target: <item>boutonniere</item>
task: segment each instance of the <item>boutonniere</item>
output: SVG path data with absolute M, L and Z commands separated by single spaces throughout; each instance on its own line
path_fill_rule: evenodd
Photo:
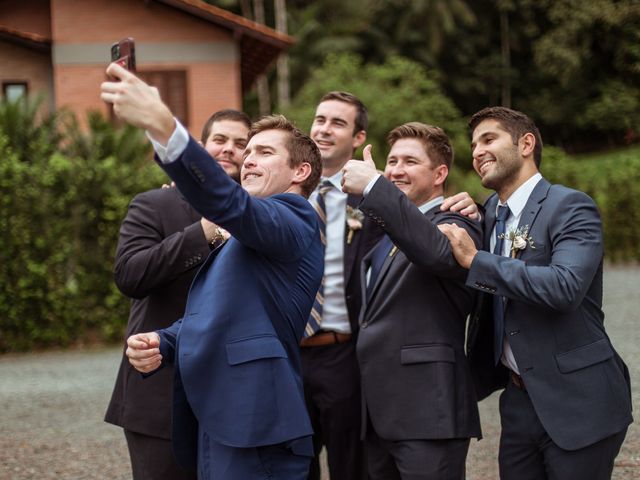
M 363 228 L 364 215 L 362 211 L 358 209 L 351 206 L 347 205 L 346 212 L 346 223 L 349 230 L 347 238 L 347 244 L 351 243 L 353 238 L 354 232 Z
M 519 251 L 526 249 L 528 245 L 531 249 L 535 249 L 534 240 L 529 234 L 529 225 L 524 226 L 512 229 L 506 234 L 502 234 L 498 237 L 502 239 L 507 239 L 511 241 L 511 250 L 510 254 L 511 258 L 515 258 Z

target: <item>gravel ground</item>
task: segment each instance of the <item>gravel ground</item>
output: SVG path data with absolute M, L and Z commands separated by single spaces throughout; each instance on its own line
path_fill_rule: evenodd
M 99 479 L 127 479 L 131 477 L 126 446 L 121 430 L 102 421 L 114 381 L 120 357 L 119 348 L 85 351 L 55 352 L 20 355 L 5 355 L 0 360 L 0 480 L 58 479 L 63 480 Z M 608 331 L 616 347 L 630 367 L 634 388 L 634 408 L 637 417 L 640 405 L 640 338 L 635 325 L 640 324 L 640 305 L 637 298 L 640 271 L 638 267 L 608 267 L 605 276 L 605 310 Z M 479 404 L 485 438 L 480 442 L 472 441 L 467 468 L 467 480 L 496 479 L 499 420 L 497 413 L 497 394 Z M 615 467 L 613 478 L 617 480 L 640 479 L 640 427 L 634 423 L 630 428 Z

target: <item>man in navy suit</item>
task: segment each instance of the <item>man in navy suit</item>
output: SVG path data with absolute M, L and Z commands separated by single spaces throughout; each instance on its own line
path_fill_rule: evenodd
M 134 368 L 146 374 L 160 369 L 164 362 L 176 363 L 172 438 L 178 462 L 186 466 L 197 466 L 199 479 L 304 479 L 313 453 L 310 422 L 305 408 L 298 345 L 322 277 L 323 253 L 316 212 L 306 199 L 317 183 L 321 172 L 320 154 L 313 141 L 282 117 L 268 117 L 255 124 L 250 132 L 241 173 L 242 187 L 233 181 L 186 132 L 159 98 L 156 91 L 114 63 L 106 72 L 121 81 L 102 84 L 102 99 L 113 104 L 115 113 L 127 122 L 145 129 L 155 145 L 158 161 L 190 203 L 206 218 L 218 224 L 220 246 L 211 253 L 193 282 L 183 318 L 167 329 L 134 335 L 128 339 L 127 354 Z
M 122 292 L 131 298 L 131 309 L 125 339 L 134 334 L 168 327 L 183 316 L 188 290 L 196 273 L 212 249 L 211 240 L 215 238 L 216 226 L 196 212 L 176 188 L 158 188 L 137 195 L 132 201 L 121 227 L 115 261 L 115 283 Z M 147 379 L 136 373 L 124 352 L 112 396 L 105 417 L 105 421 L 123 427 L 131 459 L 133 480 L 194 480 L 197 472 L 182 470 L 176 463 L 172 453 L 171 436 L 171 420 L 173 377 L 173 368 L 169 367 Z M 242 158 L 251 124 L 249 117 L 241 111 L 226 109 L 214 113 L 204 125 L 201 140 L 203 147 L 220 164 L 230 177 L 239 183 Z
M 626 366 L 614 349 L 604 329 L 602 306 L 602 224 L 594 201 L 583 193 L 547 182 L 538 171 L 542 154 L 542 142 L 537 127 L 525 114 L 503 107 L 491 107 L 476 113 L 471 119 L 473 163 L 483 185 L 496 191 L 486 204 L 484 252 L 477 250 L 464 230 L 452 225 L 441 227 L 450 240 L 456 259 L 468 272 L 467 285 L 481 292 L 476 312 L 471 319 L 468 338 L 468 352 L 481 398 L 506 385 L 500 399 L 502 429 L 499 456 L 501 479 L 556 479 L 560 480 L 609 479 L 628 426 L 632 421 L 629 375 Z

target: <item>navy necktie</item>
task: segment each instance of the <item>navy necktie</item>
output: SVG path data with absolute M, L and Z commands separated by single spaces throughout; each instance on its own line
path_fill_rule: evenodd
M 504 303 L 502 295 L 493 295 L 494 326 L 494 362 L 497 366 L 502 354 L 504 330 Z M 502 256 L 502 251 L 503 247 L 506 222 L 510 214 L 509 206 L 499 206 L 495 226 L 495 245 L 493 254 Z
M 393 246 L 391 239 L 385 234 L 376 247 L 371 259 L 371 269 L 366 291 L 367 299 L 369 299 L 378 276 L 386 258 L 391 250 Z
M 319 227 L 321 240 L 323 247 L 326 247 L 326 225 L 327 221 L 326 216 L 325 196 L 327 192 L 333 188 L 333 184 L 329 181 L 325 180 L 318 186 L 317 190 L 318 194 L 312 204 L 318 215 L 319 221 Z M 313 306 L 304 333 L 304 337 L 309 337 L 318 331 L 321 327 L 324 298 L 324 285 L 325 277 L 323 275 L 321 284 L 314 300 Z

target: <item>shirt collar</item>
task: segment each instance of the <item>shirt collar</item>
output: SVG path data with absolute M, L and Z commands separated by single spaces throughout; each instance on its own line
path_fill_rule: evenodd
M 424 214 L 425 213 L 436 206 L 442 204 L 444 200 L 444 196 L 438 196 L 425 203 L 418 207 L 420 211 Z
M 320 183 L 324 181 L 328 181 L 340 192 L 342 192 L 342 187 L 341 183 L 343 174 L 342 169 L 340 170 L 330 177 L 326 177 L 322 176 L 320 180 Z
M 525 206 L 531 194 L 538 182 L 542 179 L 542 175 L 540 173 L 536 173 L 526 181 L 514 192 L 510 196 L 505 203 L 509 206 L 511 213 L 515 218 L 519 217 Z M 497 207 L 505 205 L 499 201 L 495 211 L 497 212 Z

